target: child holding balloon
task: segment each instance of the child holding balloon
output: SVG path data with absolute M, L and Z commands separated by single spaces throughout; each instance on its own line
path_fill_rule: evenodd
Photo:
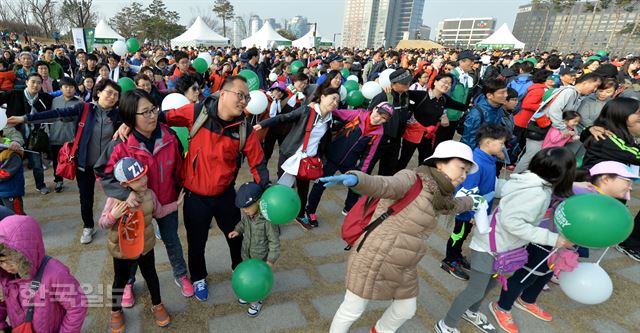
M 484 332 L 496 332 L 495 328 L 479 310 L 481 303 L 488 293 L 497 283 L 493 278 L 495 271 L 495 256 L 521 248 L 529 243 L 533 243 L 561 248 L 574 245 L 562 236 L 547 229 L 538 226 L 550 204 L 552 194 L 562 197 L 571 196 L 576 167 L 575 156 L 566 148 L 548 148 L 540 151 L 533 158 L 528 171 L 521 174 L 512 174 L 510 180 L 501 188 L 502 198 L 495 214 L 495 225 L 491 225 L 493 229 L 490 234 L 481 234 L 476 227 L 471 243 L 469 282 L 466 289 L 457 296 L 444 318 L 436 323 L 434 328 L 437 333 L 459 333 L 457 327 L 461 318 L 468 321 Z M 496 304 L 492 302 L 490 309 L 493 314 L 497 311 Z M 496 239 L 491 242 L 492 233 Z
M 228 237 L 233 238 L 243 235 L 241 254 L 243 260 L 254 259 L 259 259 L 264 261 L 272 268 L 280 253 L 279 227 L 267 221 L 260 211 L 260 198 L 263 191 L 263 187 L 251 181 L 240 186 L 236 195 L 235 204 L 241 211 L 241 221 L 236 225 L 235 230 L 229 233 Z M 262 309 L 262 300 L 251 302 L 247 312 L 248 316 L 252 317 L 256 317 Z M 243 305 L 249 303 L 239 297 L 238 302 Z

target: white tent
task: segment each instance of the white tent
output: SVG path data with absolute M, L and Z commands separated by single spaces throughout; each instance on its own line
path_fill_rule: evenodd
M 508 27 L 506 23 L 497 30 L 490 36 L 476 44 L 477 48 L 504 49 L 524 49 L 525 44 L 517 39 L 511 32 Z
M 181 47 L 185 46 L 189 47 L 208 46 L 223 46 L 229 44 L 229 39 L 218 34 L 214 31 L 198 16 L 192 25 L 181 35 L 171 40 L 171 46 L 173 47 L 177 46 Z
M 94 34 L 95 38 L 94 45 L 110 45 L 117 40 L 125 41 L 125 38 L 120 35 L 115 31 L 106 23 L 104 19 L 103 19 L 98 22 L 95 28 Z
M 241 43 L 243 47 L 251 47 L 255 46 L 261 48 L 271 48 L 275 46 L 284 45 L 291 45 L 292 42 L 278 34 L 273 28 L 267 20 L 265 22 L 261 29 L 259 30 L 253 35 L 245 39 L 243 39 Z
M 314 47 L 333 46 L 333 42 L 329 40 L 324 39 L 317 33 L 314 40 L 313 31 L 311 29 L 308 33 L 296 40 L 292 41 L 292 46 L 300 48 L 310 48 Z

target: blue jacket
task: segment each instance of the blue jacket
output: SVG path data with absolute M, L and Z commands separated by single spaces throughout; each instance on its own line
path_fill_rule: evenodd
M 22 157 L 17 153 L 12 152 L 8 150 L 5 150 L 0 153 L 0 198 L 11 198 L 24 196 L 25 181 Z
M 464 182 L 456 189 L 459 190 L 463 188 L 469 190 L 478 187 L 479 193 L 481 196 L 495 191 L 496 181 L 496 166 L 497 158 L 486 153 L 479 148 L 475 148 L 473 151 L 473 159 L 479 167 L 479 169 L 476 173 L 468 175 Z M 466 221 L 471 220 L 474 216 L 474 212 L 470 211 L 457 215 L 456 219 Z M 490 214 L 493 203 L 493 200 L 488 202 L 489 207 L 486 213 Z
M 28 115 L 26 117 L 29 122 L 48 120 L 56 120 L 62 118 L 65 120 L 74 119 L 77 129 L 85 103 L 79 103 L 71 107 L 51 110 Z M 89 103 L 89 111 L 86 120 L 87 125 L 83 127 L 77 153 L 77 166 L 82 169 L 86 168 L 87 152 L 89 141 L 93 133 L 93 125 L 95 121 L 95 110 L 98 106 L 94 103 Z M 115 133 L 122 123 L 119 117 L 119 110 L 117 106 L 107 112 L 107 116 L 111 119 Z
M 502 106 L 494 107 L 487 100 L 486 95 L 482 94 L 475 98 L 474 104 L 469 113 L 465 118 L 464 123 L 464 133 L 462 136 L 461 141 L 473 149 L 477 147 L 476 137 L 476 133 L 479 127 L 483 124 L 500 124 L 502 119 L 503 111 Z M 483 116 L 479 115 L 482 109 Z

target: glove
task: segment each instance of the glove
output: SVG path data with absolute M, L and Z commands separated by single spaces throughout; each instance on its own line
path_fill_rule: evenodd
M 474 217 L 475 225 L 478 230 L 481 234 L 488 234 L 491 230 L 489 217 L 487 216 L 488 204 L 486 201 L 479 205 L 478 209 L 475 213 Z
M 352 187 L 358 184 L 358 179 L 356 175 L 348 174 L 343 174 L 341 175 L 325 177 L 320 178 L 319 181 L 324 182 L 325 182 L 324 187 L 329 187 L 335 185 L 339 183 L 343 183 L 341 184 L 348 187 Z
M 572 250 L 566 249 L 560 249 L 559 251 L 551 255 L 548 260 L 548 266 L 553 270 L 554 276 L 558 277 L 562 271 L 571 272 L 579 265 L 578 258 L 578 254 Z
M 473 199 L 473 206 L 472 210 L 475 212 L 476 212 L 480 209 L 483 204 L 487 205 L 487 200 L 483 196 L 475 194 L 469 194 L 468 196 Z M 487 207 L 489 206 L 484 206 Z

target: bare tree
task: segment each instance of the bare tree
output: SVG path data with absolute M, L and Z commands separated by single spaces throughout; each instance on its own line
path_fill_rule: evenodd
M 191 26 L 195 21 L 198 16 L 202 19 L 205 23 L 210 28 L 215 31 L 219 30 L 219 21 L 214 16 L 207 14 L 203 14 L 203 12 L 200 8 L 196 8 L 192 7 L 190 10 L 192 18 L 189 22 L 188 26 Z
M 548 27 L 548 22 L 549 18 L 552 8 L 552 0 L 532 0 L 533 10 L 545 10 L 546 14 L 545 13 L 545 18 L 543 24 L 543 29 L 538 40 L 536 44 L 535 49 L 539 49 L 541 43 L 547 31 Z
M 97 19 L 97 15 L 92 6 L 92 0 L 63 0 L 63 2 L 60 11 L 62 18 L 67 21 L 70 27 L 82 27 L 95 26 Z
M 233 19 L 234 15 L 234 8 L 232 4 L 227 0 L 216 0 L 214 4 L 213 11 L 222 21 L 223 29 L 223 36 L 226 37 L 226 21 Z
M 619 32 L 619 34 L 626 34 L 625 40 L 621 50 L 620 54 L 624 55 L 627 51 L 628 46 L 631 40 L 632 39 L 636 39 L 640 37 L 640 18 L 636 17 L 634 22 L 627 23 Z M 640 4 L 640 0 L 634 0 L 624 9 L 628 12 L 633 12 L 636 7 Z
M 30 14 L 30 5 L 24 5 L 19 2 L 14 2 L 12 3 L 7 3 L 6 6 L 12 14 L 13 20 L 25 26 L 31 23 Z
M 586 33 L 582 39 L 580 44 L 577 50 L 583 50 L 584 45 L 587 39 L 591 37 L 590 35 L 596 16 L 596 14 L 606 7 L 611 0 L 597 0 L 592 3 L 588 2 L 584 2 L 584 10 L 588 12 L 592 12 L 591 19 Z
M 31 10 L 31 12 L 36 23 L 40 26 L 47 37 L 51 37 L 51 33 L 60 25 L 59 18 L 57 14 L 56 2 L 53 0 L 28 0 L 27 3 Z
M 560 32 L 558 39 L 556 43 L 557 47 L 560 47 L 560 44 L 569 26 L 569 22 L 571 19 L 574 5 L 576 4 L 577 0 L 556 0 L 554 6 L 555 10 L 561 13 L 565 13 L 563 26 Z

